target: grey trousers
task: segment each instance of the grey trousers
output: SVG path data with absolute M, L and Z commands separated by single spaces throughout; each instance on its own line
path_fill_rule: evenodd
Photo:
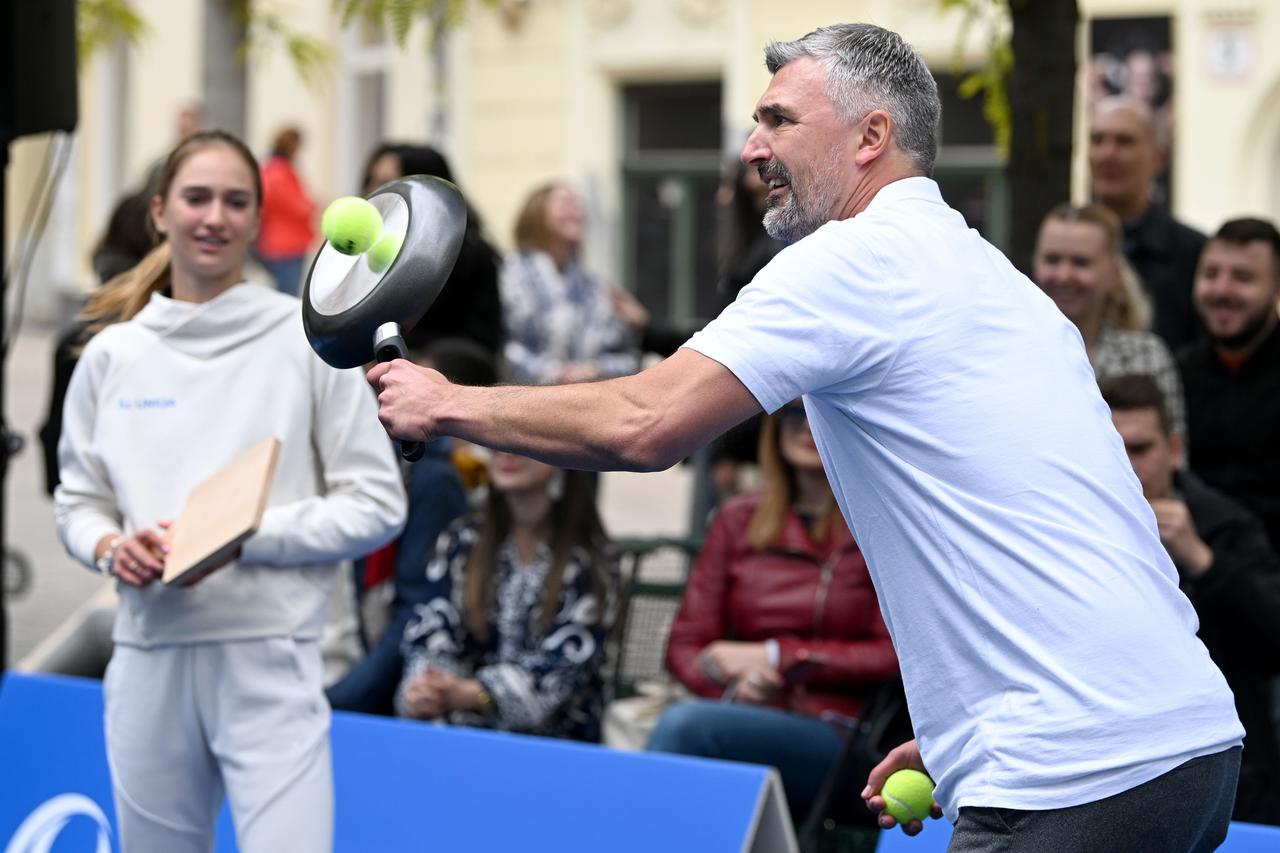
M 118 644 L 104 680 L 106 737 L 122 850 L 131 853 L 208 853 L 213 849 L 215 820 L 225 796 L 229 801 L 241 853 L 280 853 L 285 850 L 324 853 L 333 847 L 333 788 L 329 736 L 330 711 L 322 690 L 322 664 L 319 643 L 282 637 L 142 649 Z
M 1234 801 L 1241 749 L 1237 747 L 1194 759 L 1150 781 L 1122 793 L 1094 802 L 1067 808 L 1040 811 L 961 807 L 947 853 L 1177 853 L 1207 853 L 1216 849 L 1225 839 Z

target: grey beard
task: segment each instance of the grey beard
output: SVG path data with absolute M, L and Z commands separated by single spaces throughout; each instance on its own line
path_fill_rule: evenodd
M 830 214 L 840 190 L 836 180 L 840 167 L 836 153 L 838 146 L 834 147 L 823 168 L 802 186 L 797 186 L 789 172 L 784 169 L 779 169 L 790 183 L 786 200 L 780 204 L 769 201 L 763 220 L 763 225 L 769 236 L 788 244 L 792 244 L 814 232 L 830 219 Z
M 814 231 L 821 223 L 814 225 L 804 221 L 794 186 L 792 184 L 787 200 L 780 204 L 775 204 L 767 208 L 763 218 L 763 226 L 770 237 L 788 244 L 796 242 Z

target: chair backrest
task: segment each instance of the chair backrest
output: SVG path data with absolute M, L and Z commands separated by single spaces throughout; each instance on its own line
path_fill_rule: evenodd
M 619 616 L 614 629 L 611 682 L 613 698 L 623 698 L 635 694 L 637 684 L 644 681 L 665 681 L 669 678 L 664 662 L 666 644 L 671 625 L 679 608 L 691 566 L 701 545 L 689 539 L 655 538 L 624 540 L 615 543 L 621 555 L 622 591 Z

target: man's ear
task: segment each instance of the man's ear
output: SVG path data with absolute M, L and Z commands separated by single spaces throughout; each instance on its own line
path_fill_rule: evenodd
M 871 111 L 859 124 L 860 132 L 856 137 L 855 163 L 860 166 L 865 166 L 884 154 L 888 150 L 893 132 L 893 120 L 885 110 L 876 109 Z
M 1182 468 L 1184 461 L 1184 455 L 1185 445 L 1181 433 L 1174 431 L 1169 434 L 1169 439 L 1171 459 L 1177 468 Z

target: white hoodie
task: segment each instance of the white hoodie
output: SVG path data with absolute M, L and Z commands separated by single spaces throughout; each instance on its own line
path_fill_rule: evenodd
M 61 483 L 55 495 L 58 529 L 68 552 L 91 567 L 95 545 L 104 535 L 154 526 L 177 516 L 189 489 L 269 434 L 283 442 L 261 529 L 244 544 L 241 558 L 189 588 L 169 588 L 158 582 L 141 589 L 120 583 L 121 602 L 113 634 L 115 642 L 139 646 L 285 636 L 311 640 L 320 637 L 336 562 L 368 553 L 396 536 L 405 522 L 405 496 L 394 452 L 378 420 L 375 401 L 359 370 L 332 370 L 311 351 L 303 333 L 298 299 L 243 282 L 204 304 L 176 301 L 157 293 L 132 321 L 107 327 L 89 342 L 74 372 L 67 394 L 59 453 Z

